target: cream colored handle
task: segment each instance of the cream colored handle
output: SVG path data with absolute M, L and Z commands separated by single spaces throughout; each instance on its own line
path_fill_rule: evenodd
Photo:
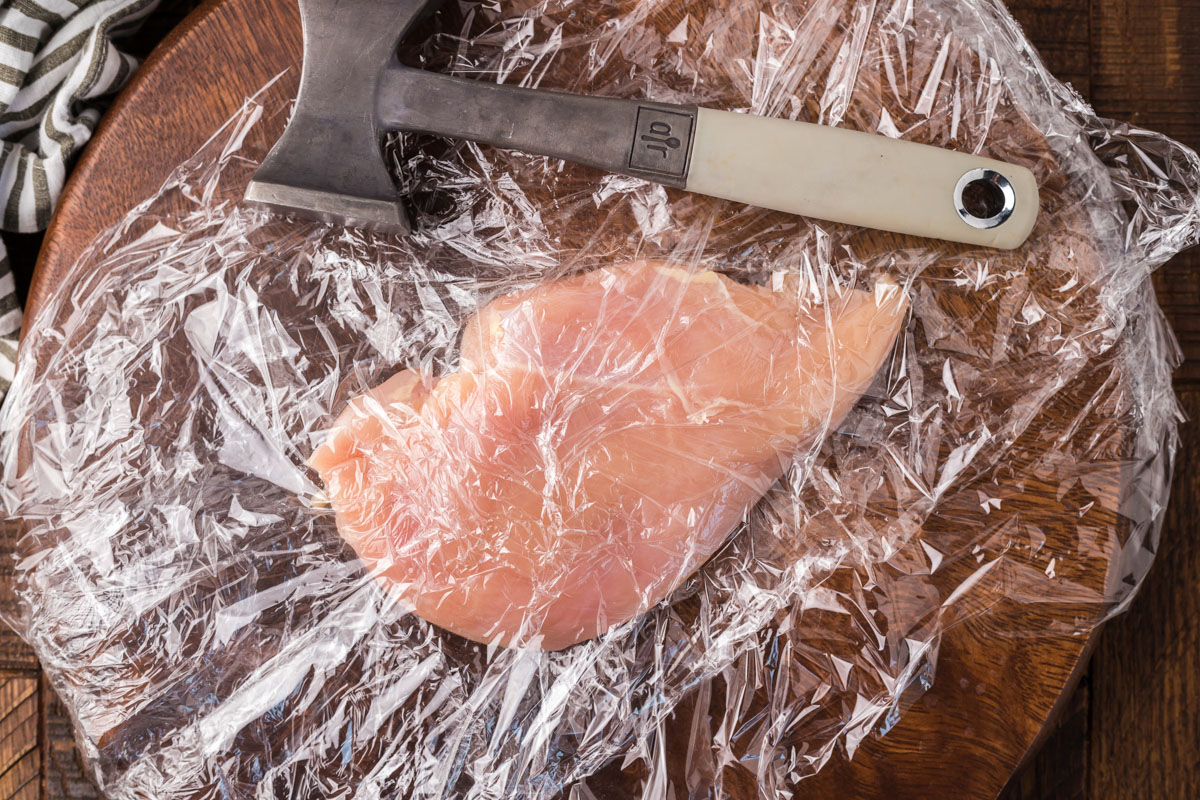
M 832 127 L 702 108 L 698 112 L 686 189 L 694 192 L 809 217 L 961 243 L 1007 249 L 1019 247 L 1030 235 L 1039 214 L 1039 193 L 1035 175 L 1023 167 L 950 150 Z M 962 208 L 961 187 L 979 179 L 991 184 L 982 188 L 1009 203 L 1011 211 L 983 219 Z

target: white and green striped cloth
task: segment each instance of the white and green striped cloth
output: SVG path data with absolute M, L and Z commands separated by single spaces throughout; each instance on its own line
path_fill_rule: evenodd
M 160 0 L 0 0 L 0 201 L 3 211 L 0 227 L 9 232 L 32 232 L 44 229 L 60 193 L 73 155 L 89 138 L 99 118 L 98 100 L 122 87 L 136 67 L 136 59 L 117 50 L 111 38 L 132 32 Z M 6 252 L 0 241 L 0 400 L 12 380 L 21 313 Z

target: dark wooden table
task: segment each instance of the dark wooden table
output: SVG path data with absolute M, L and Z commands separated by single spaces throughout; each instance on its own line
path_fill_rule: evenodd
M 1129 613 L 1110 624 L 1085 675 L 1042 751 L 1013 781 L 1004 796 L 1010 800 L 1037 798 L 1200 798 L 1200 559 L 1200 541 L 1195 520 L 1200 491 L 1200 425 L 1185 428 L 1174 497 L 1158 562 Z M 1009 4 L 1057 76 L 1072 83 L 1103 114 L 1164 132 L 1195 147 L 1200 146 L 1200 0 L 1012 0 Z M 35 658 L 12 633 L 0 632 L 0 791 L 0 798 L 96 798 L 97 792 L 80 770 L 65 712 L 41 676 Z M 1159 297 L 1178 333 L 1188 357 L 1177 383 L 1189 416 L 1200 417 L 1200 252 L 1181 257 L 1158 273 Z M 145 53 L 190 3 L 174 0 L 131 46 Z M 38 240 L 24 237 L 12 253 L 18 270 L 31 271 Z

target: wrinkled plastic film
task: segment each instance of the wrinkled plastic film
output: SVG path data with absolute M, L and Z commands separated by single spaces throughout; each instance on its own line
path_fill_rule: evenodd
M 604 796 L 592 775 L 624 767 L 647 798 L 712 791 L 743 770 L 775 797 L 869 734 L 885 732 L 935 674 L 940 636 L 975 616 L 1020 611 L 1014 637 L 1085 633 L 1124 606 L 1153 561 L 1180 417 L 1169 380 L 1179 355 L 1148 285 L 1149 272 L 1195 240 L 1200 169 L 1192 151 L 1154 134 L 1102 120 L 1037 62 L 1009 16 L 989 2 L 733 2 L 715 12 L 707 3 L 465 4 L 437 15 L 401 54 L 407 63 L 482 80 L 735 109 L 881 133 L 1022 163 L 1038 175 L 1045 207 L 1029 244 L 1013 253 L 971 249 L 764 212 L 519 153 L 410 135 L 390 136 L 385 152 L 419 227 L 404 239 L 272 217 L 239 204 L 245 184 L 286 122 L 297 71 L 265 87 L 152 197 L 93 245 L 29 329 L 4 417 L 4 508 L 20 524 L 18 625 L 70 709 L 92 770 L 110 797 L 507 797 Z

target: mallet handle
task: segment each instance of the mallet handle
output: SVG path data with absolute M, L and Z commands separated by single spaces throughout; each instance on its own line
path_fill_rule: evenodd
M 565 160 L 611 172 L 635 176 L 680 188 L 685 186 L 697 108 L 531 89 L 460 78 L 393 64 L 379 80 L 378 123 L 385 128 L 458 138 Z M 645 159 L 637 158 L 640 119 L 641 134 L 651 138 L 641 143 Z
M 1039 211 L 1038 186 L 1032 173 L 1023 167 L 950 150 L 838 128 L 695 107 L 536 90 L 460 78 L 392 64 L 378 82 L 377 122 L 383 127 L 458 138 L 549 156 L 712 196 L 821 219 L 1007 250 L 1020 246 L 1031 233 Z

